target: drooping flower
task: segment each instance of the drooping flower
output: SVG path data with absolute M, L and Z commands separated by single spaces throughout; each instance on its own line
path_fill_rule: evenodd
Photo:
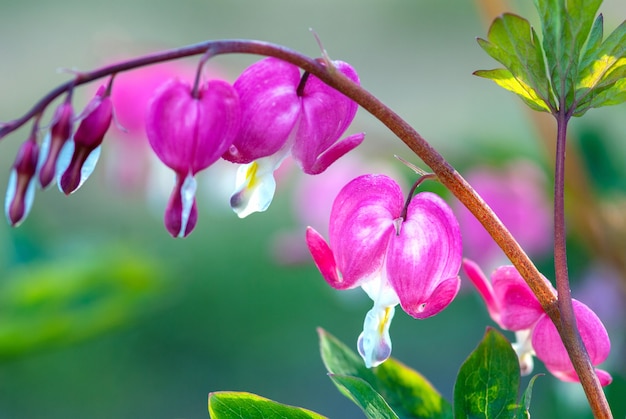
M 231 206 L 241 218 L 251 213 L 265 210 L 271 203 L 275 189 L 273 173 L 290 153 L 306 174 L 319 174 L 336 160 L 360 144 L 364 137 L 363 133 L 355 134 L 338 141 L 352 121 L 357 111 L 356 103 L 309 74 L 301 75 L 298 67 L 278 59 L 270 57 L 262 60 L 247 68 L 233 84 L 241 99 L 242 113 L 242 125 L 238 136 L 223 157 L 229 161 L 242 164 L 237 177 L 235 191 L 231 199 Z M 334 61 L 331 65 L 358 84 L 358 76 L 352 67 L 342 61 Z
M 327 198 L 336 196 L 343 187 L 354 178 L 364 174 L 371 173 L 373 169 L 378 173 L 385 174 L 393 178 L 399 178 L 397 171 L 397 165 L 390 164 L 387 160 L 370 156 L 366 157 L 362 153 L 354 152 L 343 157 L 340 164 L 333 165 L 321 174 L 314 176 L 308 176 L 301 172 L 289 173 L 292 183 L 293 195 L 291 199 L 293 215 L 296 223 L 295 227 L 279 231 L 275 234 L 273 246 L 273 256 L 278 263 L 285 264 L 298 264 L 310 261 L 310 253 L 306 245 L 302 240 L 302 229 L 308 226 L 315 226 L 318 231 L 328 231 L 329 220 L 333 202 Z M 282 171 L 288 164 L 283 164 L 280 169 Z
M 374 307 L 368 312 L 364 324 L 364 329 L 358 341 L 358 350 L 368 367 L 379 365 L 389 357 L 391 350 L 389 327 L 396 305 L 400 304 L 403 310 L 414 318 L 423 319 L 439 313 L 455 298 L 460 286 L 459 272 L 461 261 L 461 238 L 457 221 L 448 205 L 437 195 L 427 192 L 420 193 L 412 198 L 405 212 L 403 195 L 397 183 L 385 175 L 364 175 L 353 180 L 342 189 L 334 202 L 331 214 L 328 243 L 311 227 L 307 228 L 306 236 L 307 244 L 317 266 L 326 281 L 334 288 L 342 290 L 360 286 L 374 302 Z
M 238 130 L 240 121 L 239 100 L 236 92 L 230 84 L 220 80 L 212 80 L 200 86 L 195 96 L 190 85 L 177 79 L 172 79 L 158 89 L 149 108 L 146 121 L 146 131 L 151 147 L 162 162 L 176 173 L 176 184 L 166 209 L 164 224 L 173 237 L 184 237 L 191 232 L 197 222 L 196 191 L 195 174 L 206 168 L 219 159 L 232 143 Z
M 88 104 L 83 113 L 83 117 L 71 141 L 66 142 L 60 152 L 57 167 L 59 188 L 67 195 L 74 192 L 83 184 L 93 171 L 99 157 L 102 142 L 112 120 L 113 110 L 109 88 L 102 84 L 94 97 Z
M 158 170 L 168 171 L 154 157 L 146 136 L 145 124 L 146 120 L 146 111 L 155 91 L 170 79 L 177 77 L 184 79 L 191 79 L 195 76 L 196 66 L 185 61 L 171 61 L 143 67 L 116 75 L 114 88 L 111 93 L 111 98 L 115 111 L 115 121 L 109 133 L 107 148 L 110 157 L 106 160 L 107 168 L 105 174 L 116 189 L 132 194 L 136 194 L 145 188 L 153 188 L 147 192 L 164 196 L 162 200 L 166 200 L 170 192 L 168 186 L 158 183 L 158 174 L 153 173 Z M 215 72 L 211 71 L 211 79 Z
M 513 266 L 503 266 L 495 270 L 489 282 L 478 266 L 472 261 L 465 259 L 463 265 L 465 272 L 485 302 L 491 318 L 504 329 L 516 332 L 517 342 L 512 345 L 519 358 L 522 375 L 531 374 L 533 367 L 532 356 L 536 355 L 553 375 L 564 381 L 579 381 L 571 361 L 554 325 L 525 281 Z M 591 362 L 595 366 L 605 361 L 610 351 L 610 341 L 607 331 L 598 316 L 582 302 L 573 299 L 572 303 L 581 337 L 587 349 Z M 610 374 L 603 370 L 595 368 L 602 386 L 608 385 L 612 380 Z M 548 280 L 544 278 L 545 283 L 551 287 Z
M 19 225 L 27 216 L 31 209 L 34 198 L 36 178 L 36 172 L 39 150 L 34 131 L 30 138 L 21 145 L 11 171 L 5 199 L 5 212 L 8 222 L 13 226 Z

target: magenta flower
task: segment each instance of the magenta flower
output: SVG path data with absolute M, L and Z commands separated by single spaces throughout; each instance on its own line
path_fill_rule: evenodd
M 176 184 L 165 212 L 165 226 L 173 237 L 184 237 L 191 232 L 197 222 L 197 212 L 195 196 L 196 188 L 195 174 L 206 168 L 219 159 L 232 143 L 238 130 L 240 121 L 239 100 L 236 92 L 230 84 L 219 80 L 213 80 L 199 87 L 196 98 L 192 93 L 191 86 L 177 79 L 172 79 L 157 90 L 149 108 L 146 121 L 146 131 L 151 146 L 161 161 L 176 173 Z
M 565 348 L 554 325 L 525 281 L 513 266 L 503 266 L 494 271 L 490 282 L 475 263 L 466 259 L 463 263 L 464 269 L 470 280 L 476 287 L 486 304 L 490 316 L 501 328 L 516 332 L 517 342 L 512 345 L 519 358 L 522 375 L 531 374 L 533 367 L 532 355 L 536 355 L 553 375 L 564 381 L 579 381 Z M 605 327 L 595 313 L 584 304 L 574 298 L 573 306 L 580 334 L 594 366 L 604 362 L 610 351 L 610 340 Z M 609 385 L 613 378 L 605 370 L 595 369 L 602 386 Z M 551 286 L 548 280 L 544 278 L 547 284 Z
M 273 198 L 275 187 L 273 173 L 290 153 L 306 174 L 319 174 L 340 157 L 360 144 L 365 136 L 362 132 L 338 141 L 352 121 L 357 111 L 357 104 L 311 75 L 301 76 L 299 68 L 291 64 L 275 58 L 266 58 L 247 68 L 233 84 L 241 99 L 242 113 L 242 125 L 239 134 L 228 151 L 223 157 L 231 162 L 242 163 L 237 176 L 235 191 L 231 199 L 231 206 L 241 218 L 253 212 L 266 210 Z M 334 61 L 335 68 L 357 83 L 358 75 L 346 62 Z
M 59 155 L 59 159 L 57 163 L 58 179 L 59 188 L 66 194 L 73 193 L 83 184 L 93 171 L 98 160 L 103 139 L 111 124 L 113 115 L 113 106 L 111 101 L 109 88 L 105 85 L 101 85 L 94 97 L 88 104 L 83 112 L 82 120 L 74 134 L 72 141 L 66 142 Z
M 435 315 L 445 308 L 456 296 L 460 285 L 459 271 L 462 259 L 459 226 L 450 208 L 439 196 L 428 192 L 420 193 L 411 199 L 404 215 L 404 199 L 398 183 L 383 175 L 364 175 L 353 180 L 342 189 L 335 200 L 331 213 L 328 244 L 318 232 L 309 227 L 306 234 L 307 244 L 317 266 L 326 281 L 334 288 L 342 290 L 360 286 L 374 302 L 374 306 L 366 316 L 363 332 L 359 338 L 358 349 L 368 367 L 379 365 L 390 356 L 391 344 L 388 331 L 395 307 L 399 303 L 404 311 L 415 318 L 422 319 Z

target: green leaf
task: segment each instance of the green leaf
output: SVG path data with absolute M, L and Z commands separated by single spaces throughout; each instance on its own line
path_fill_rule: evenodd
M 574 102 L 574 91 L 579 70 L 579 61 L 584 45 L 588 38 L 597 12 L 602 0 L 535 0 L 535 4 L 538 11 L 542 24 L 543 44 L 549 73 L 555 93 L 560 102 L 565 103 L 565 108 L 570 109 Z
M 406 366 L 392 357 L 373 370 L 380 384 L 377 388 L 396 412 L 401 413 L 404 417 L 421 418 L 452 418 L 452 407 L 432 385 L 429 381 L 416 371 Z
M 541 45 L 537 40 L 536 34 L 527 20 L 514 14 L 505 13 L 493 21 L 488 33 L 488 40 L 478 39 L 479 45 L 493 58 L 503 64 L 508 71 L 504 73 L 500 70 L 493 70 L 496 72 L 477 72 L 480 76 L 494 79 L 494 81 L 512 79 L 507 84 L 508 86 L 517 85 L 513 88 L 507 87 L 500 83 L 498 84 L 518 94 L 529 103 L 528 98 L 533 105 L 533 109 L 544 111 L 555 108 L 551 85 L 546 73 L 543 52 Z
M 482 341 L 463 364 L 460 369 L 454 388 L 454 408 L 455 418 L 461 419 L 466 418 L 507 418 L 512 417 L 517 409 L 517 397 L 520 379 L 519 363 L 516 355 L 507 339 L 495 330 L 488 328 Z
M 545 112 L 549 112 L 550 110 L 545 101 L 539 97 L 536 91 L 531 87 L 513 76 L 509 70 L 503 69 L 496 69 L 492 70 L 479 70 L 473 73 L 474 75 L 490 79 L 500 86 L 518 95 L 531 109 Z
M 360 378 L 350 376 L 342 375 L 329 374 L 330 378 L 341 391 L 345 395 L 353 401 L 358 406 L 363 410 L 367 418 L 372 419 L 398 419 L 398 417 L 380 394 L 373 389 L 371 385 L 364 380 Z
M 259 396 L 254 394 L 243 392 L 214 392 L 209 394 L 208 401 L 208 409 L 210 417 L 216 419 L 268 419 L 279 418 L 302 419 L 324 419 L 324 417 L 312 411 L 279 403 Z
M 399 416 L 409 418 L 452 418 L 452 407 L 422 375 L 392 358 L 375 368 L 371 369 L 366 368 L 361 357 L 333 336 L 319 328 L 320 346 L 323 361 L 329 373 L 339 375 L 357 377 L 365 381 L 379 394 Z
M 320 341 L 320 349 L 323 362 L 328 372 L 332 374 L 353 376 L 361 378 L 371 384 L 377 381 L 372 369 L 366 368 L 361 357 L 336 338 L 321 328 L 317 328 Z
M 544 374 L 537 374 L 532 377 L 524 393 L 520 402 L 519 409 L 515 417 L 517 419 L 530 419 L 530 413 L 529 411 L 532 392 L 535 380 L 540 376 Z
M 570 115 L 581 116 L 590 108 L 619 104 L 626 101 L 626 23 L 624 22 L 603 41 L 603 19 L 601 15 L 596 15 L 603 0 L 534 0 L 541 21 L 542 43 L 538 42 L 536 33 L 526 19 L 512 14 L 505 14 L 495 19 L 489 30 L 488 40 L 478 39 L 480 46 L 492 57 L 504 65 L 505 69 L 476 71 L 476 75 L 493 80 L 500 86 L 517 94 L 534 110 L 552 112 L 563 111 Z
M 605 41 L 598 46 L 595 39 L 590 38 L 590 42 L 596 44 L 595 48 L 588 48 L 581 61 L 581 68 L 576 87 L 577 106 L 575 112 L 577 116 L 582 115 L 587 110 L 591 108 L 618 104 L 626 101 L 624 77 L 626 77 L 626 22 L 624 22 L 610 34 Z

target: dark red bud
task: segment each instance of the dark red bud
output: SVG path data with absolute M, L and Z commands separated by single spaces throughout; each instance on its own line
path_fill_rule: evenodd
M 59 181 L 59 185 L 61 189 L 65 194 L 69 194 L 75 191 L 81 185 L 81 178 L 88 176 L 90 173 L 83 174 L 83 167 L 87 159 L 94 150 L 100 146 L 108 129 L 112 121 L 113 109 L 111 98 L 104 86 L 101 86 L 96 95 L 87 106 L 85 110 L 86 114 L 80 123 L 73 137 L 74 147 L 73 154 L 69 165 L 63 173 Z
M 6 209 L 6 215 L 11 225 L 15 226 L 21 222 L 27 215 L 32 204 L 33 194 L 33 186 L 31 186 L 31 181 L 36 173 L 38 156 L 38 145 L 34 139 L 29 139 L 20 147 L 13 166 L 13 172 L 9 181 L 9 185 L 6 198 L 7 202 Z
M 65 102 L 56 109 L 53 119 L 53 124 L 50 131 L 50 136 L 49 149 L 39 172 L 39 182 L 42 188 L 46 187 L 51 183 L 54 178 L 56 170 L 56 165 L 60 151 L 65 143 L 70 137 L 72 132 L 73 118 L 73 109 L 70 102 Z

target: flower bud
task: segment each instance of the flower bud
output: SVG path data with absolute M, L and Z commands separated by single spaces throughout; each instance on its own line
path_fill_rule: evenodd
M 5 201 L 5 213 L 8 220 L 12 226 L 16 226 L 22 222 L 26 217 L 31 209 L 34 198 L 35 182 L 35 176 L 39 151 L 37 143 L 33 135 L 30 139 L 23 143 L 19 150 L 12 168 L 9 180 Z
M 86 107 L 84 118 L 79 125 L 72 142 L 66 144 L 61 152 L 63 161 L 59 162 L 60 175 L 59 184 L 60 189 L 67 195 L 79 188 L 93 171 L 100 153 L 100 146 L 112 120 L 113 110 L 111 99 L 104 84 L 99 89 L 95 96 Z
M 42 188 L 46 188 L 52 181 L 55 177 L 58 157 L 61 150 L 71 136 L 72 132 L 73 118 L 73 109 L 70 102 L 66 101 L 57 108 L 54 115 L 52 127 L 44 140 L 39 154 L 38 171 L 39 183 Z

